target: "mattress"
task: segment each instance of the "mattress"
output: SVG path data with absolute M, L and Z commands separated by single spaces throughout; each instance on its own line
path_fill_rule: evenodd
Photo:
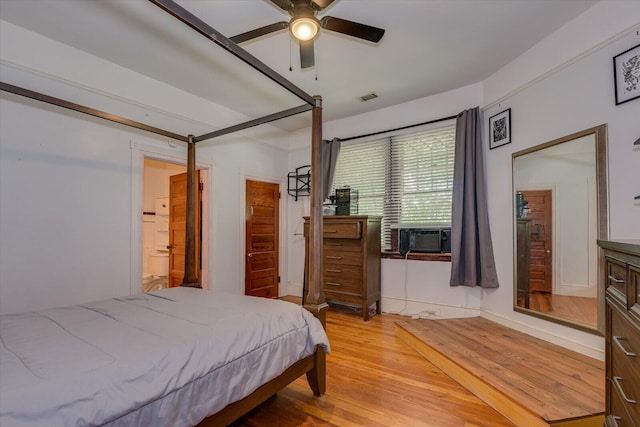
M 235 401 L 242 399 L 263 384 L 276 377 L 295 362 L 314 353 L 317 344 L 329 353 L 329 342 L 320 322 L 300 306 L 283 301 L 234 295 L 191 288 L 179 287 L 149 293 L 41 311 L 0 316 L 0 426 L 121 426 L 142 425 L 165 426 L 192 426 Z

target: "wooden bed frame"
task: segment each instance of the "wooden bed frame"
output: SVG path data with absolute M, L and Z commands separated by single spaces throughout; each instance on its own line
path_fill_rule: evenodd
M 326 327 L 326 303 L 321 284 L 322 258 L 322 167 L 321 163 L 322 125 L 322 97 L 309 95 L 172 0 L 148 0 L 246 63 L 304 101 L 303 105 L 209 133 L 199 136 L 190 135 L 185 136 L 128 119 L 23 88 L 0 82 L 0 90 L 97 117 L 187 143 L 187 211 L 185 261 L 185 275 L 181 286 L 200 287 L 197 282 L 196 265 L 197 250 L 196 243 L 196 156 L 195 147 L 197 143 L 304 112 L 312 110 L 312 132 L 310 234 L 308 286 L 304 307 L 320 320 Z M 313 394 L 320 397 L 326 389 L 325 353 L 317 346 L 315 354 L 297 362 L 276 378 L 260 387 L 247 397 L 229 405 L 222 410 L 202 421 L 198 426 L 213 426 L 228 425 L 265 401 L 305 373 Z

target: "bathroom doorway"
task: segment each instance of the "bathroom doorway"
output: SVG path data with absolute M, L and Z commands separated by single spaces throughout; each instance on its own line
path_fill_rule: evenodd
M 142 265 L 142 292 L 148 292 L 168 287 L 169 259 L 169 205 L 170 177 L 186 172 L 186 166 L 145 157 L 143 173 L 143 188 Z
M 184 269 L 184 260 L 174 253 L 170 244 L 175 238 L 176 231 L 175 226 L 177 218 L 171 223 L 171 211 L 179 215 L 184 209 L 171 209 L 170 196 L 176 196 L 172 191 L 171 182 L 177 178 L 186 175 L 186 165 L 148 157 L 144 157 L 143 177 L 142 254 L 142 279 L 141 288 L 142 292 L 148 292 L 176 285 L 176 280 L 171 280 L 172 276 L 170 270 L 173 256 L 174 270 L 179 267 Z M 198 169 L 198 192 L 199 196 L 198 211 L 199 225 L 198 254 L 199 282 L 206 289 L 208 265 L 207 261 L 208 245 L 206 241 L 202 241 L 202 236 L 208 236 L 208 221 L 200 221 L 208 215 L 207 203 L 208 197 L 208 190 L 206 185 L 208 174 L 208 169 Z M 172 240 L 170 234 L 172 230 L 174 235 Z M 180 252 L 180 248 L 176 247 L 175 251 Z M 174 198 L 174 205 L 178 200 Z

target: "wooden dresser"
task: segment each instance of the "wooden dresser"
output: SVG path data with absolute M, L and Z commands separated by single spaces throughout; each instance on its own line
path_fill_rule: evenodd
M 380 277 L 381 244 L 380 240 L 381 226 L 381 216 L 323 216 L 323 271 L 322 278 L 324 294 L 328 302 L 353 306 L 361 307 L 364 320 L 369 320 L 369 308 L 374 302 L 376 305 L 376 313 L 380 313 L 380 300 L 381 296 Z M 304 217 L 305 255 L 305 282 L 308 271 L 309 249 L 309 217 Z
M 604 282 L 606 298 L 606 415 L 605 426 L 610 427 L 640 427 L 640 240 L 623 240 L 619 241 L 598 241 L 604 252 L 604 271 L 601 278 Z

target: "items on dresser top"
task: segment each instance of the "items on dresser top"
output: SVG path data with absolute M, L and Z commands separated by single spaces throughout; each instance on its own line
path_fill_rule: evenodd
M 381 313 L 380 300 L 381 296 L 380 285 L 380 264 L 381 252 L 380 231 L 382 216 L 371 216 L 337 215 L 323 217 L 323 258 L 322 281 L 323 290 L 327 301 L 333 303 L 361 307 L 364 321 L 368 320 L 370 315 L 369 309 L 375 302 L 375 313 Z M 305 283 L 307 283 L 309 256 L 309 217 L 304 217 L 305 255 Z
M 605 286 L 606 304 L 606 408 L 607 414 L 606 427 L 622 426 L 640 427 L 640 240 L 622 240 L 620 241 L 597 241 L 604 251 L 604 272 L 601 278 Z

